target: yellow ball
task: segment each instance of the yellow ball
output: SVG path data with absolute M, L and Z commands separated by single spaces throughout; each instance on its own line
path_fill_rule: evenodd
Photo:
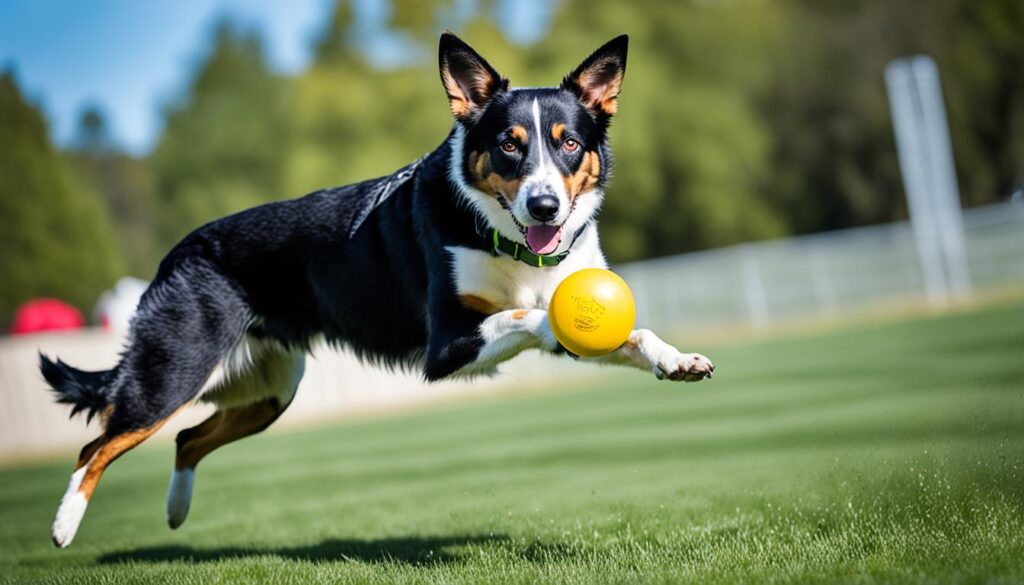
M 578 271 L 570 275 L 556 288 L 548 308 L 548 319 L 555 338 L 567 349 L 576 355 L 590 357 L 603 355 L 615 350 L 625 342 L 633 328 L 635 321 L 635 302 L 629 287 L 622 278 L 610 271 L 597 268 L 591 268 Z

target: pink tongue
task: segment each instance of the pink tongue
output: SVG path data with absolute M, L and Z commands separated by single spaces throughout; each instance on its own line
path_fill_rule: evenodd
M 561 226 L 537 225 L 539 226 L 531 226 L 526 228 L 526 242 L 531 251 L 537 254 L 549 254 L 558 248 L 561 238 Z

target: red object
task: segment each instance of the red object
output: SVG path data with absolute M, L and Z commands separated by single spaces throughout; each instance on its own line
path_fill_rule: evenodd
M 10 332 L 15 335 L 26 334 L 48 331 L 75 330 L 84 327 L 84 318 L 78 310 L 64 302 L 57 299 L 48 299 L 44 298 L 30 301 L 22 305 L 16 312 L 14 316 L 14 323 Z

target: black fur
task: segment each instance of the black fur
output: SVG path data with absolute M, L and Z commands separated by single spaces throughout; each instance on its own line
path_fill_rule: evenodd
M 110 382 L 116 374 L 116 369 L 93 372 L 78 370 L 57 359 L 55 363 L 40 353 L 40 369 L 43 376 L 57 395 L 57 402 L 74 405 L 70 414 L 71 417 L 85 410 L 88 422 L 110 403 Z
M 83 372 L 42 357 L 41 371 L 63 401 L 92 415 L 113 403 L 107 429 L 109 434 L 153 424 L 195 397 L 215 366 L 245 334 L 274 339 L 289 347 L 308 347 L 318 335 L 373 362 L 402 367 L 421 364 L 427 380 L 441 379 L 474 360 L 482 343 L 477 329 L 485 316 L 463 306 L 457 298 L 447 246 L 489 250 L 485 220 L 462 200 L 447 175 L 453 140 L 451 134 L 437 149 L 398 175 L 315 192 L 299 199 L 265 204 L 210 223 L 189 234 L 167 255 L 142 300 L 132 326 L 130 343 L 117 367 L 107 372 Z M 607 119 L 583 106 L 570 87 L 510 91 L 489 65 L 454 36 L 444 35 L 441 62 L 464 68 L 454 75 L 493 74 L 500 81 L 468 88 L 479 110 L 457 122 L 465 128 L 465 150 L 495 152 L 511 122 L 531 123 L 530 103 L 537 98 L 545 118 L 559 119 L 584 147 L 600 152 L 602 182 L 611 165 L 606 140 Z M 532 164 L 529 158 L 496 162 L 497 171 L 506 176 L 524 175 Z M 567 176 L 580 166 L 580 153 L 559 158 L 556 162 Z M 620 51 L 623 66 L 625 46 L 623 41 L 608 50 Z

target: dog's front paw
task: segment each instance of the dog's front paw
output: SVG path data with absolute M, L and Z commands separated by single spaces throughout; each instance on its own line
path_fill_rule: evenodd
M 706 378 L 711 378 L 715 369 L 714 364 L 705 356 L 698 354 L 685 354 L 674 350 L 673 353 L 659 360 L 654 368 L 654 372 L 658 379 L 666 379 L 674 381 L 696 382 Z

